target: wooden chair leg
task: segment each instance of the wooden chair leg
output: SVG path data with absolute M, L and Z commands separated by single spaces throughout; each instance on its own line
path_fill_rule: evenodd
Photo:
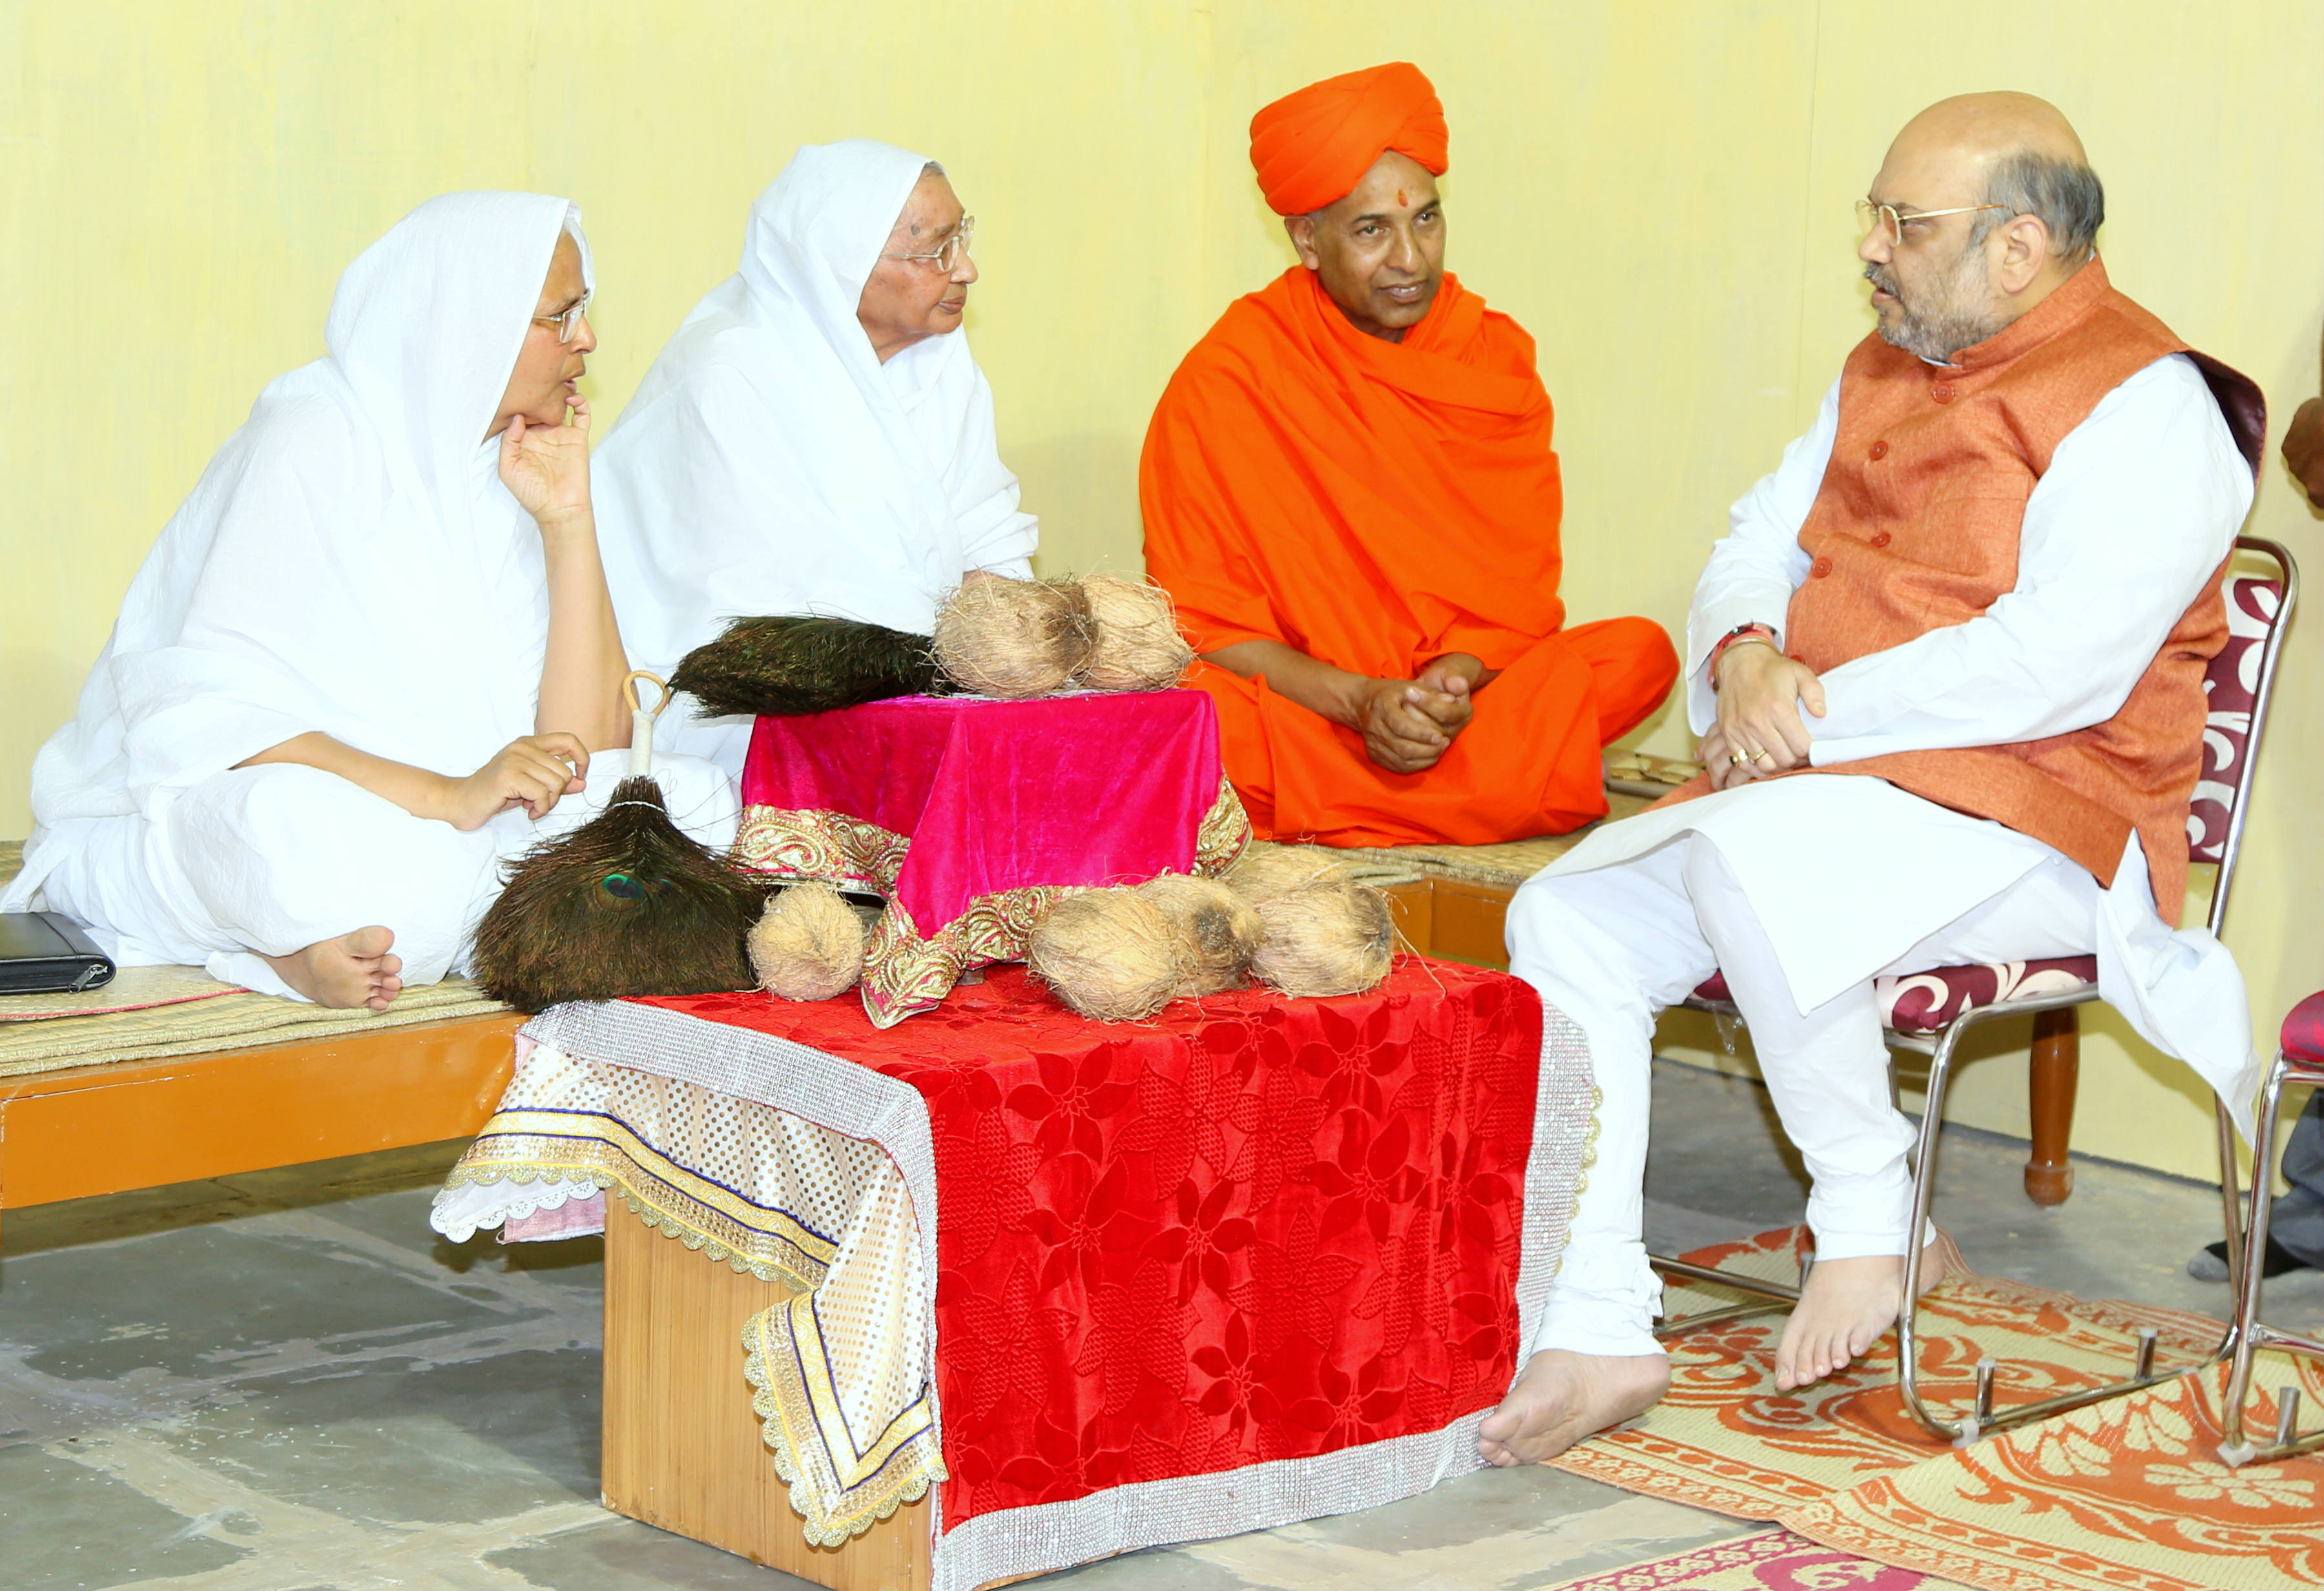
M 2078 1008 L 2070 1006 L 2034 1014 L 2029 1085 L 2032 1149 L 2023 1174 L 2025 1194 L 2037 1205 L 2055 1207 L 2070 1196 L 2074 1173 L 2068 1156 L 2080 1067 Z

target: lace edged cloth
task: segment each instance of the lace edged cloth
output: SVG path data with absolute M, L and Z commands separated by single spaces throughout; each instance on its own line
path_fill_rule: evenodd
M 642 1070 L 585 1059 L 532 1036 L 520 1036 L 518 1068 L 500 1107 L 437 1195 L 430 1224 L 456 1243 L 485 1227 L 520 1225 L 608 1192 L 660 1232 L 738 1271 L 798 1289 L 793 1297 L 752 1318 L 744 1329 L 745 1369 L 766 1442 L 810 1544 L 837 1547 L 945 1478 L 928 1383 L 930 1303 L 910 1195 L 895 1163 L 873 1146 L 773 1107 Z M 595 1217 L 544 1222 L 537 1236 L 560 1237 L 603 1229 L 603 1205 Z

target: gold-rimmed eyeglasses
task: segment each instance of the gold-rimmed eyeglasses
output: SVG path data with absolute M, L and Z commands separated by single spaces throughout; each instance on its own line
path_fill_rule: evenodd
M 556 315 L 538 315 L 531 318 L 536 322 L 557 327 L 559 344 L 569 344 L 576 327 L 586 315 L 594 298 L 594 292 L 585 293 L 579 301 Z
M 1995 202 L 1930 211 L 1919 211 L 1859 198 L 1854 204 L 1861 236 L 1869 236 L 1877 228 L 1884 230 L 1891 246 L 1902 246 L 1905 238 L 1904 226 L 1910 222 L 1929 220 L 1960 214 L 2008 208 Z
M 964 216 L 956 229 L 932 252 L 915 254 L 882 254 L 883 258 L 918 262 L 930 262 L 938 273 L 948 275 L 956 269 L 960 260 L 970 254 L 972 240 L 976 223 L 974 216 Z

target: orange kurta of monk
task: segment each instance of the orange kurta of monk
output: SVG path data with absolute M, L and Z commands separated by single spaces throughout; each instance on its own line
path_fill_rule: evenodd
M 1469 718 L 1432 767 L 1395 772 L 1368 754 L 1364 735 L 1273 689 L 1265 674 L 1200 663 L 1191 680 L 1217 701 L 1228 771 L 1261 835 L 1345 846 L 1495 842 L 1567 831 L 1604 814 L 1600 750 L 1659 706 L 1675 678 L 1676 659 L 1661 628 L 1641 618 L 1566 627 L 1560 593 L 1562 491 L 1550 405 L 1526 332 L 1443 273 L 1421 319 L 1388 336 L 1361 328 L 1305 263 L 1232 305 L 1178 368 L 1152 419 L 1140 468 L 1148 573 L 1172 594 L 1195 651 L 1210 655 L 1250 641 L 1276 642 L 1335 669 L 1385 680 L 1413 680 L 1447 654 L 1465 654 L 1484 665 Z M 1346 194 L 1390 150 L 1432 174 L 1444 169 L 1443 120 L 1425 77 L 1404 64 L 1319 84 L 1263 111 L 1253 124 L 1253 159 L 1273 208 L 1303 217 Z

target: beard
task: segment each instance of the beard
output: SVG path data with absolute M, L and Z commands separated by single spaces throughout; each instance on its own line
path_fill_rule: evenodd
M 1862 274 L 1876 286 L 1895 296 L 1896 307 L 1893 326 L 1889 316 L 1879 319 L 1877 334 L 1893 347 L 1923 359 L 1950 364 L 1960 350 L 1988 339 L 2009 323 L 1992 308 L 1989 272 L 1981 250 L 1965 246 L 1950 266 L 1906 297 L 1890 271 L 1877 264 L 1867 264 Z

